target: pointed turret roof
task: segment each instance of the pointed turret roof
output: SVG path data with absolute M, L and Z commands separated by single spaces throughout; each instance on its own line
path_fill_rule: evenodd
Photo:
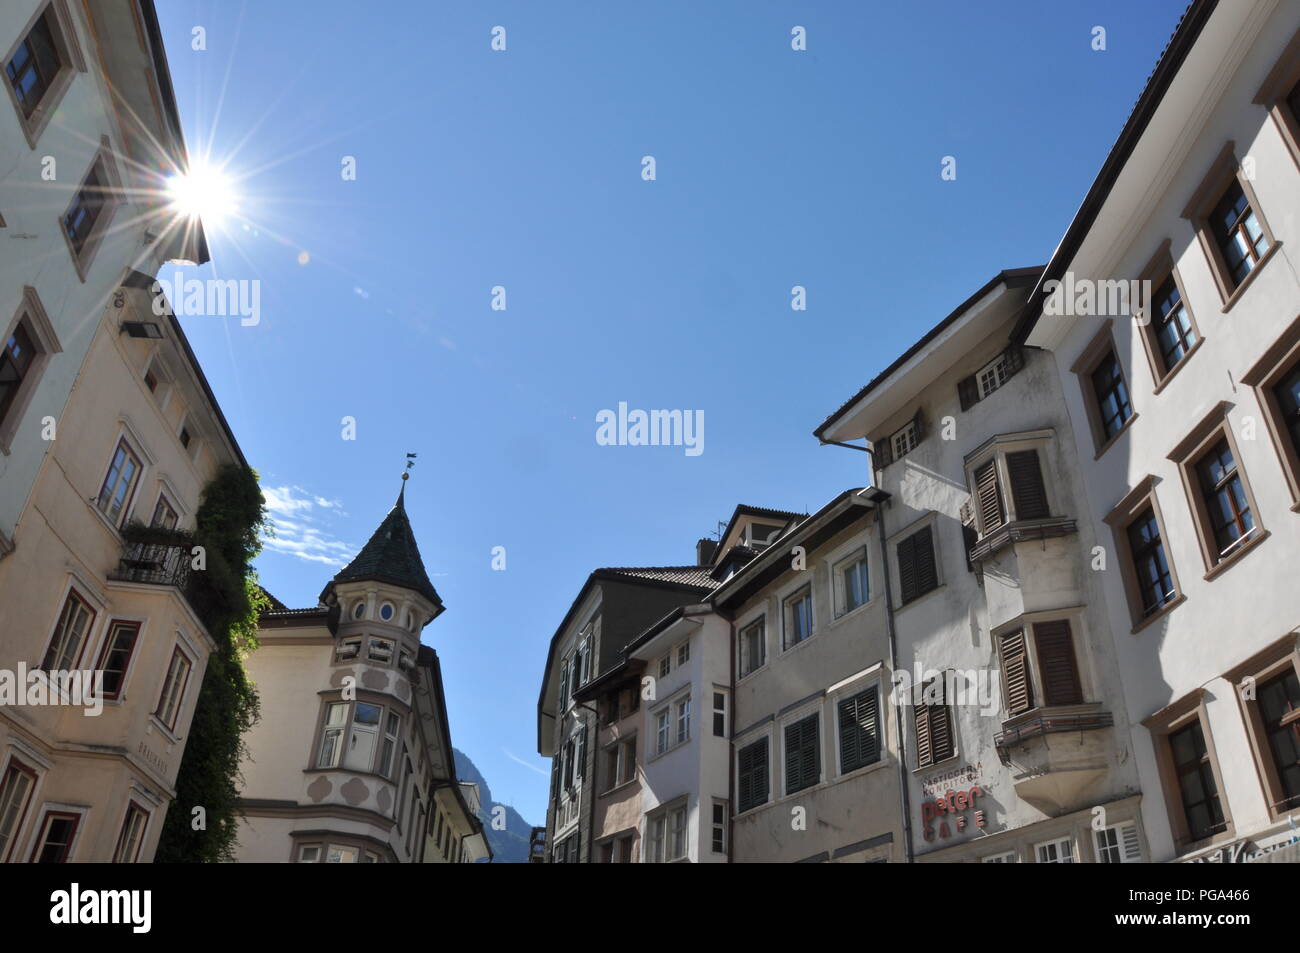
M 335 576 L 322 593 L 322 602 L 336 583 L 361 581 L 376 581 L 406 588 L 419 593 L 432 602 L 441 611 L 443 606 L 439 596 L 428 577 L 404 506 L 405 473 L 402 488 L 395 504 L 367 543 L 350 563 Z

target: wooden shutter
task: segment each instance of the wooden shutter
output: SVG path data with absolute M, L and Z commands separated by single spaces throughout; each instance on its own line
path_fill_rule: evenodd
M 785 750 L 786 794 L 814 785 L 819 779 L 818 736 L 818 715 L 813 715 L 785 727 Z
M 1023 369 L 1024 363 L 1023 348 L 1014 345 L 1005 350 L 1005 367 L 1007 380 Z
M 922 409 L 918 408 L 914 415 L 912 422 L 916 444 L 920 444 L 926 435 L 925 422 Z
M 980 516 L 981 532 L 987 534 L 1001 527 L 1005 522 L 1002 497 L 999 483 L 995 457 L 982 465 L 974 472 L 975 491 L 974 493 Z
M 1136 863 L 1142 861 L 1142 853 L 1136 825 L 1130 824 L 1119 825 L 1119 836 L 1123 863 Z
M 915 541 L 915 555 L 917 590 L 916 594 L 918 597 L 936 588 L 938 584 L 937 572 L 933 542 L 932 527 L 928 526 L 913 535 Z
M 928 713 L 927 708 L 924 704 L 913 704 L 914 724 L 917 740 L 917 767 L 925 767 L 933 762 Z
M 916 557 L 916 534 L 900 541 L 897 546 L 896 557 L 899 569 L 901 603 L 906 604 L 918 596 L 917 584 Z
M 882 470 L 893 462 L 892 453 L 892 447 L 890 437 L 884 436 L 878 440 L 872 441 L 872 452 L 875 469 Z
M 840 772 L 847 772 L 877 761 L 879 756 L 878 717 L 878 690 L 874 687 L 840 702 L 838 706 L 840 758 Z
M 585 725 L 577 738 L 575 760 L 575 773 L 578 780 L 580 781 L 585 778 L 585 768 L 587 744 L 587 733 Z
M 979 402 L 980 398 L 976 378 L 973 374 L 959 381 L 957 386 L 961 409 L 964 411 Z
M 1008 453 L 1006 457 L 1010 484 L 1017 520 L 1046 518 L 1050 515 L 1040 463 L 1037 451 L 1033 449 Z
M 768 739 L 765 738 L 742 749 L 738 757 L 738 810 L 743 811 L 763 803 L 767 800 L 767 761 Z
M 928 706 L 932 754 L 935 764 L 953 756 L 954 750 L 954 742 L 949 708 L 945 701 Z
M 1033 707 L 1025 639 L 1023 629 L 999 636 L 999 647 L 1003 669 L 1003 679 L 1008 716 L 1013 716 L 1023 713 Z
M 1050 706 L 1080 704 L 1083 700 L 1070 627 L 1068 619 L 1048 622 L 1037 623 L 1033 627 L 1043 694 L 1043 703 Z

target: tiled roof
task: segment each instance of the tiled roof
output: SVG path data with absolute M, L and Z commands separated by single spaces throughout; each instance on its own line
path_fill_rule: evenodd
M 714 589 L 720 584 L 709 576 L 708 567 L 692 566 L 681 566 L 677 567 L 614 567 L 597 570 L 597 572 L 624 576 L 629 578 L 671 583 L 696 587 L 702 589 Z
M 278 599 L 264 587 L 259 585 L 258 588 L 268 601 L 270 605 L 268 612 L 281 612 L 288 611 L 288 607 Z
M 809 514 L 770 508 L 740 504 L 739 509 L 742 509 L 754 515 L 768 515 L 789 519 L 801 520 Z
M 425 570 L 404 505 L 404 485 L 396 503 L 367 543 L 352 561 L 336 575 L 326 589 L 326 593 L 336 583 L 358 581 L 378 581 L 417 591 L 439 607 L 442 603 Z

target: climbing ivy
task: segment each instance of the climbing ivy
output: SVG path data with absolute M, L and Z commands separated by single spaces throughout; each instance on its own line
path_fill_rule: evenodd
M 251 565 L 267 527 L 264 501 L 255 471 L 235 464 L 224 466 L 204 489 L 193 532 L 128 527 L 128 541 L 160 542 L 203 547 L 194 557 L 203 565 L 190 574 L 186 595 L 217 646 L 208 660 L 177 778 L 176 795 L 165 818 L 155 862 L 216 862 L 232 860 L 239 827 L 239 764 L 245 751 L 243 736 L 259 719 L 259 699 L 243 665 L 246 654 L 257 647 L 258 616 L 268 605 Z

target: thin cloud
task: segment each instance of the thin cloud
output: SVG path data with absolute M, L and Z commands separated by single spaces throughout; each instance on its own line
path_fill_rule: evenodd
M 543 776 L 544 777 L 548 775 L 547 771 L 516 756 L 508 750 L 503 748 L 502 751 L 509 759 Z
M 311 493 L 298 486 L 263 487 L 262 491 L 273 533 L 263 537 L 262 542 L 265 549 L 308 561 L 339 568 L 345 566 L 355 551 L 353 547 L 334 536 L 328 523 L 337 517 L 346 515 L 341 508 L 341 501 L 327 499 Z

